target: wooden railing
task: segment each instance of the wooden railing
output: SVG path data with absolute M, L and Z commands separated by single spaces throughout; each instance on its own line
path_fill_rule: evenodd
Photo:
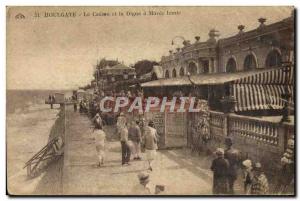
M 62 155 L 62 148 L 64 144 L 62 138 L 57 137 L 52 140 L 46 145 L 30 159 L 26 162 L 24 168 L 28 167 L 27 168 L 27 176 L 31 178 L 35 177 L 36 176 L 47 166 L 49 162 L 54 160 Z
M 278 123 L 271 122 L 260 119 L 250 117 L 234 115 L 230 115 L 229 118 L 229 131 L 230 135 L 233 135 L 250 139 L 270 145 L 274 146 L 278 146 L 279 145 L 279 141 L 278 128 L 279 127 Z

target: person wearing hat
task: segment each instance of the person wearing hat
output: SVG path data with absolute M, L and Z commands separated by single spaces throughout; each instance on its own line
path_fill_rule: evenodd
M 148 162 L 148 169 L 152 171 L 153 169 L 152 164 L 155 159 L 156 155 L 156 151 L 158 148 L 157 144 L 158 142 L 157 136 L 157 132 L 155 128 L 154 127 L 154 123 L 153 121 L 149 121 L 149 123 L 147 127 L 145 129 L 145 133 L 142 139 L 142 144 L 145 150 L 146 154 L 146 158 Z
M 225 140 L 225 144 L 226 148 L 225 151 L 224 158 L 228 160 L 229 164 L 228 176 L 227 176 L 229 188 L 229 192 L 228 193 L 232 195 L 234 194 L 234 184 L 237 178 L 238 171 L 239 155 L 239 151 L 235 149 L 232 147 L 233 143 L 233 142 L 232 138 L 228 137 L 226 137 Z
M 132 194 L 137 195 L 149 195 L 153 194 L 153 190 L 152 186 L 150 182 L 150 175 L 147 173 L 142 172 L 137 175 L 139 183 L 133 187 L 132 192 Z
M 253 168 L 253 177 L 251 187 L 251 191 L 250 189 L 251 195 L 267 195 L 269 192 L 269 187 L 268 180 L 264 173 L 263 173 L 261 164 L 256 162 Z
M 141 138 L 141 131 L 138 125 L 139 122 L 134 120 L 132 120 L 130 126 L 128 130 L 129 138 L 129 139 L 132 143 L 132 154 L 134 158 L 132 159 L 137 160 L 141 160 L 141 156 L 140 158 L 141 152 L 141 144 L 140 146 Z
M 146 119 L 143 117 L 142 117 L 139 122 L 139 126 L 141 131 L 141 136 L 143 137 L 145 132 L 145 128 L 147 127 Z
M 218 148 L 215 153 L 217 157 L 217 158 L 212 161 L 211 169 L 213 172 L 213 194 L 227 194 L 228 192 L 228 188 L 227 177 L 229 165 L 228 161 L 224 158 L 224 149 L 220 148 Z
M 293 194 L 294 192 L 294 184 L 293 186 L 295 173 L 294 164 L 294 141 L 293 137 L 289 139 L 287 143 L 287 148 L 281 159 L 281 167 L 277 183 L 275 190 L 278 194 Z
M 242 162 L 243 171 L 244 175 L 243 174 L 244 188 L 244 193 L 248 195 L 249 193 L 250 195 L 250 190 L 253 176 L 252 167 L 252 161 L 248 159 Z
M 131 155 L 130 145 L 128 137 L 128 129 L 126 124 L 124 125 L 119 125 L 118 132 L 119 130 L 120 136 L 121 147 L 122 155 L 122 165 L 130 165 L 129 163 Z

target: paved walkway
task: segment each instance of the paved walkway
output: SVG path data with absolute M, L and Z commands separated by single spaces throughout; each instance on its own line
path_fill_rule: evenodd
M 66 143 L 64 160 L 63 179 L 63 194 L 67 195 L 71 194 L 76 195 L 126 195 L 135 194 L 134 190 L 134 186 L 138 184 L 137 174 L 142 171 L 147 171 L 147 161 L 132 161 L 130 166 L 121 166 L 121 154 L 120 143 L 116 137 L 114 128 L 110 127 L 105 128 L 108 140 L 107 145 L 106 158 L 104 167 L 98 168 L 96 166 L 97 161 L 96 152 L 93 139 L 92 130 L 92 126 L 89 119 L 85 115 L 81 115 L 72 111 L 71 106 L 66 109 Z M 150 173 L 150 177 L 153 184 L 158 184 L 165 185 L 165 194 L 196 195 L 211 195 L 212 174 L 209 169 L 210 159 L 192 156 L 188 149 L 178 149 L 176 150 L 167 150 L 159 151 L 154 167 L 154 171 Z

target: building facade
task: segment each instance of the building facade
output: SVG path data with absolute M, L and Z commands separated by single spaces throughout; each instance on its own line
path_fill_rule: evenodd
M 102 90 L 103 91 L 107 90 L 118 89 L 118 87 L 120 87 L 119 89 L 123 89 L 123 87 L 128 85 L 124 85 L 124 83 L 126 83 L 136 78 L 136 74 L 135 69 L 119 63 L 111 67 L 107 66 L 97 71 L 97 81 L 98 89 Z
M 282 61 L 292 60 L 294 45 L 294 17 L 292 16 L 272 24 L 266 25 L 266 18 L 259 18 L 257 28 L 249 31 L 244 31 L 245 26 L 240 24 L 237 28 L 237 33 L 229 38 L 217 39 L 219 35 L 217 30 L 213 29 L 209 31 L 209 40 L 200 43 L 200 37 L 196 35 L 194 44 L 184 39 L 182 48 L 177 48 L 175 52 L 170 50 L 168 56 L 163 56 L 161 59 L 161 64 L 163 71 L 164 78 L 168 78 L 179 77 L 187 75 L 214 73 L 227 72 L 232 72 L 252 70 L 260 68 L 264 68 L 280 66 Z

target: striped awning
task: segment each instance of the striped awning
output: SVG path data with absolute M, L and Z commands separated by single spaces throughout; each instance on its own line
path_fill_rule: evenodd
M 294 96 L 294 68 L 290 68 L 289 72 L 285 71 L 282 67 L 271 71 L 263 72 L 259 73 L 246 77 L 240 79 L 233 82 L 233 95 L 236 99 L 237 103 L 235 107 L 235 111 L 247 111 L 256 110 L 277 109 L 281 109 L 284 107 L 285 101 L 282 97 L 283 94 L 285 94 L 285 85 L 288 91 L 291 95 L 291 101 L 293 104 Z M 290 73 L 289 80 L 287 80 L 286 73 Z
M 235 80 L 234 83 L 241 84 L 294 84 L 294 67 L 287 69 L 285 67 L 281 67 L 279 68 L 267 69 L 267 71 L 257 72 L 251 75 L 248 75 L 245 77 Z M 289 79 L 287 82 L 286 78 L 289 77 Z M 288 72 L 288 77 L 287 75 Z
M 257 84 L 233 84 L 233 94 L 237 102 L 235 107 L 235 111 L 246 111 L 255 110 L 278 109 L 282 109 L 284 105 L 285 101 L 282 97 L 283 94 L 285 94 L 285 85 Z M 291 101 L 293 101 L 294 93 L 293 89 L 294 89 L 293 85 L 288 85 L 288 90 L 291 95 Z

